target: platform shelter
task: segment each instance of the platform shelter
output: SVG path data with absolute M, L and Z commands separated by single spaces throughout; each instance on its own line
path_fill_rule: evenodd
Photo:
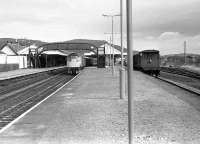
M 60 50 L 64 52 L 66 51 L 69 52 L 73 52 L 81 54 L 92 53 L 95 57 L 97 61 L 97 67 L 102 68 L 100 67 L 105 67 L 105 44 L 107 43 L 106 41 L 96 40 L 73 40 L 71 41 L 63 42 L 49 43 L 42 45 L 36 49 L 36 57 L 35 55 L 36 63 L 36 67 L 41 67 L 41 63 L 39 58 L 41 54 L 45 52 L 45 51 Z

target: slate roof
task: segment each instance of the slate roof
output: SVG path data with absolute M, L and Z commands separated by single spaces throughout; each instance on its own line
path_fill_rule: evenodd
M 16 43 L 6 43 L 8 44 L 4 44 L 0 49 L 1 50 L 6 46 L 7 46 L 15 53 L 17 54 L 15 55 L 18 55 L 18 51 L 19 51 L 25 48 L 25 47 L 20 45 Z
M 4 52 L 0 51 L 0 54 L 6 54 Z
M 121 52 L 121 46 L 117 45 L 113 45 L 109 43 L 108 44 L 112 46 L 116 49 Z M 124 48 L 123 51 L 125 53 L 127 53 L 127 48 Z

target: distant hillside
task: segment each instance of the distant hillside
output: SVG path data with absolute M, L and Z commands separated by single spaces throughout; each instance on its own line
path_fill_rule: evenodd
M 70 43 L 86 43 L 96 45 L 94 46 L 99 47 L 105 44 L 106 43 L 110 44 L 106 41 L 104 40 L 97 40 L 83 39 L 74 39 L 72 40 L 65 41 L 63 42 Z M 116 48 L 115 49 L 119 50 L 120 52 L 121 50 L 121 46 L 115 45 L 112 46 Z M 75 47 L 79 47 L 84 48 L 84 46 L 78 45 L 74 45 Z M 124 48 L 124 52 L 127 52 L 127 50 L 128 49 Z M 138 53 L 138 51 L 134 51 L 134 54 Z
M 90 43 L 98 47 L 99 47 L 105 43 L 107 42 L 104 40 L 96 40 L 82 39 L 72 39 L 74 40 L 64 41 L 66 42 L 79 43 Z
M 45 42 L 38 40 L 22 39 L 17 39 L 17 40 L 13 38 L 0 38 L 0 48 L 8 42 L 11 43 L 16 44 L 14 43 L 20 42 L 18 43 L 22 46 L 28 46 L 34 44 L 38 46 L 40 46 L 44 44 L 47 44 L 47 42 Z M 62 42 L 71 43 L 89 43 L 95 45 L 97 47 L 99 47 L 108 42 L 104 40 L 98 40 L 82 39 L 74 39 L 72 40 L 64 41 Z M 117 45 L 114 45 L 115 48 L 119 50 L 121 50 L 121 47 Z M 85 46 L 81 45 L 83 46 L 76 44 L 78 45 L 74 45 L 74 47 L 82 47 L 82 48 Z M 58 42 L 53 42 L 55 43 L 50 43 L 52 47 L 53 45 L 58 46 L 55 44 L 60 42 Z M 139 53 L 137 52 L 139 51 L 134 51 L 134 52 L 133 54 Z M 127 50 L 125 47 L 124 52 L 127 52 Z M 86 45 L 85 45 L 86 47 L 88 46 Z
M 184 53 L 179 53 L 181 54 L 173 54 L 163 55 L 162 57 L 176 56 L 184 56 Z M 200 56 L 200 54 L 196 54 L 188 53 L 185 55 L 190 56 Z
M 45 42 L 38 40 L 23 39 L 17 39 L 17 40 L 13 38 L 0 38 L 0 47 L 1 47 L 7 43 L 7 42 L 12 43 L 20 42 L 18 43 L 22 46 L 28 46 L 34 44 L 38 46 L 39 46 L 46 43 L 47 42 Z
M 182 53 L 178 54 L 172 54 L 161 56 L 161 65 L 164 66 L 181 66 L 186 64 L 189 65 L 193 65 L 200 66 L 200 55 L 196 54 L 186 54 L 186 63 L 185 61 L 184 54 Z

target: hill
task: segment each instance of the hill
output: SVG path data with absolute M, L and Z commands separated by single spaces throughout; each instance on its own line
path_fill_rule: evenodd
M 46 43 L 47 42 L 45 42 L 38 40 L 24 39 L 17 39 L 17 40 L 13 38 L 0 38 L 0 47 L 1 47 L 7 43 L 7 42 L 11 43 L 15 43 L 20 42 L 18 43 L 22 46 L 28 46 L 34 44 L 38 46 L 39 46 Z
M 73 43 L 90 43 L 98 47 L 99 47 L 105 43 L 108 43 L 106 41 L 102 40 L 96 40 L 82 39 L 72 39 L 74 40 L 64 41 L 70 43 L 70 42 Z
M 186 54 L 186 60 L 183 53 L 179 53 L 181 54 L 172 54 L 161 56 L 161 65 L 164 66 L 181 66 L 187 64 L 187 65 L 191 65 L 200 66 L 200 55 L 198 54 Z
M 39 40 L 23 39 L 17 39 L 17 40 L 13 38 L 0 38 L 0 48 L 4 45 L 9 42 L 10 43 L 17 44 L 15 43 L 19 42 L 20 46 L 28 46 L 34 44 L 37 46 L 40 46 L 44 44 L 49 44 L 46 42 L 44 42 Z M 97 47 L 99 47 L 106 43 L 108 43 L 107 41 L 103 40 L 98 40 L 82 39 L 74 39 L 72 40 L 64 41 L 62 42 L 71 43 L 76 43 L 78 44 L 76 44 L 71 47 L 80 47 L 82 48 L 90 46 L 88 45 L 79 45 L 78 43 L 84 43 L 92 44 L 96 46 Z M 120 51 L 121 49 L 121 47 L 117 45 L 113 45 L 116 49 Z M 60 42 L 54 42 L 52 43 L 48 43 L 51 44 L 51 46 L 56 46 L 58 45 L 56 44 Z M 134 51 L 134 54 L 138 53 L 138 51 Z M 125 47 L 124 52 L 127 52 L 127 50 Z

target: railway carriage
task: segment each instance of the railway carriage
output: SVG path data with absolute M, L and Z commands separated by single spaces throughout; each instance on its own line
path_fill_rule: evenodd
M 67 56 L 67 65 L 68 73 L 75 74 L 79 73 L 80 70 L 84 68 L 85 64 L 85 60 L 83 55 L 76 53 L 71 53 L 71 54 Z
M 133 56 L 133 65 L 134 69 L 140 70 L 149 74 L 155 75 L 154 74 L 157 76 L 160 74 L 160 58 L 159 51 L 157 50 L 144 50 Z

